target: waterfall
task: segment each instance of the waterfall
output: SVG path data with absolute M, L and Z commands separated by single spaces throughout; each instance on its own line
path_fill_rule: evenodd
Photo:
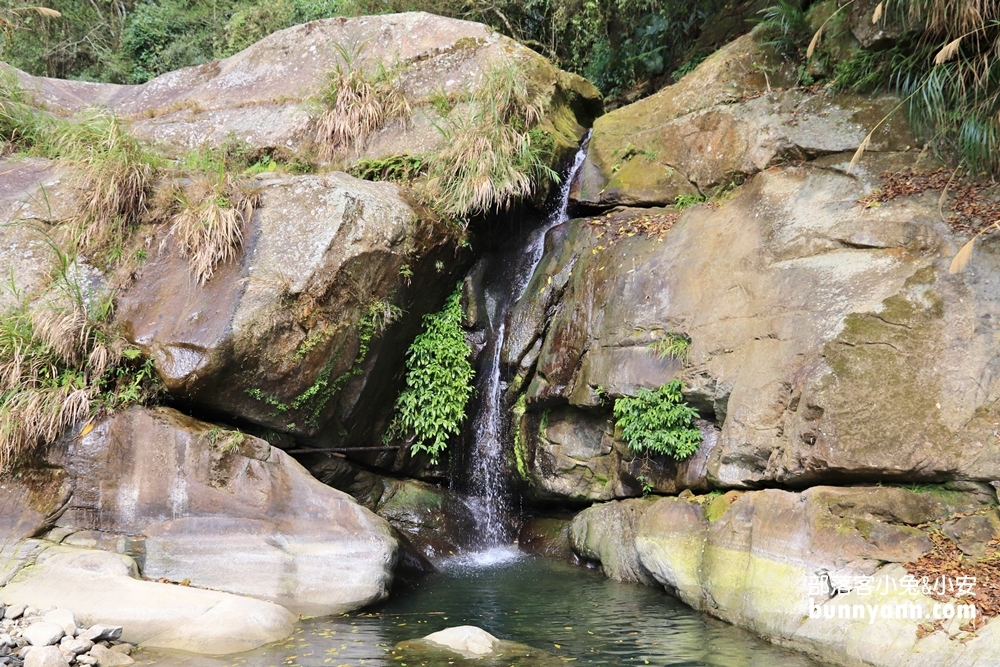
M 544 253 L 545 238 L 548 231 L 568 220 L 568 208 L 571 185 L 584 161 L 589 132 L 584 139 L 561 185 L 556 206 L 544 222 L 529 233 L 523 245 L 509 258 L 504 280 L 500 280 L 485 289 L 485 300 L 488 317 L 487 342 L 477 388 L 480 396 L 480 407 L 473 421 L 470 476 L 469 502 L 477 517 L 479 533 L 479 546 L 485 548 L 507 544 L 513 541 L 512 496 L 507 477 L 507 459 L 504 445 L 508 422 L 502 399 L 508 384 L 501 378 L 501 352 L 505 336 L 507 315 L 510 308 L 522 295 Z

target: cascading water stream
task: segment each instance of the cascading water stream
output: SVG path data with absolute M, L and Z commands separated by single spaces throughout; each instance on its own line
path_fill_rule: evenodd
M 547 219 L 538 227 L 530 232 L 521 248 L 512 259 L 512 269 L 506 272 L 509 278 L 487 288 L 485 295 L 489 328 L 478 389 L 481 399 L 480 407 L 473 421 L 473 443 L 471 449 L 471 481 L 469 502 L 477 515 L 480 547 L 486 548 L 509 544 L 513 539 L 512 526 L 508 518 L 512 515 L 511 494 L 507 474 L 507 463 L 504 446 L 507 420 L 503 410 L 503 396 L 507 386 L 501 377 L 501 352 L 505 339 L 507 315 L 511 306 L 521 298 L 543 254 L 546 233 L 554 227 L 567 221 L 570 189 L 585 157 L 588 134 L 584 139 L 561 186 L 557 204 Z

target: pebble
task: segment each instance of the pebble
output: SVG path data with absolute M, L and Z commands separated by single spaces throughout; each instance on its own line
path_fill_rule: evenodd
M 123 629 L 121 626 L 113 626 L 95 625 L 78 635 L 83 638 L 88 639 L 94 642 L 107 641 L 112 641 L 120 639 Z
M 94 643 L 89 640 L 81 638 L 73 638 L 65 637 L 60 645 L 60 649 L 73 655 L 77 655 L 89 652 L 94 647 Z
M 24 605 L 15 605 L 6 607 L 4 615 L 4 620 L 15 620 L 21 617 L 24 613 L 26 606 Z
M 69 636 L 75 635 L 78 627 L 74 614 L 68 610 L 59 608 L 46 612 L 42 615 L 42 619 L 46 622 L 55 624 L 63 628 L 65 634 Z
M 136 663 L 133 659 L 127 655 L 110 650 L 100 645 L 95 645 L 90 652 L 91 656 L 97 659 L 97 663 L 98 667 L 124 667 Z

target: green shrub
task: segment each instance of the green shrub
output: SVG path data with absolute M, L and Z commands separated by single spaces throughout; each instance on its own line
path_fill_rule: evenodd
M 364 158 L 357 161 L 350 167 L 349 172 L 355 177 L 373 181 L 388 181 L 406 183 L 410 182 L 427 171 L 428 165 L 427 159 L 420 156 L 408 154 L 401 154 L 380 158 Z
M 441 311 L 424 317 L 424 330 L 414 341 L 407 353 L 406 387 L 397 400 L 390 433 L 413 438 L 412 453 L 427 452 L 435 464 L 446 449 L 450 436 L 458 434 L 466 416 L 465 407 L 472 393 L 474 372 L 470 360 L 471 352 L 462 330 L 461 287 L 460 283 Z
M 681 380 L 674 380 L 656 390 L 642 389 L 633 397 L 622 397 L 617 399 L 613 409 L 617 427 L 621 429 L 623 439 L 632 451 L 668 455 L 677 460 L 685 460 L 695 453 L 701 442 L 701 433 L 693 424 L 693 420 L 699 416 L 696 410 L 683 401 Z

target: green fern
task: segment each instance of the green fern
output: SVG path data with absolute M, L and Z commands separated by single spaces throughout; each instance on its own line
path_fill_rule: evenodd
M 682 395 L 682 385 L 680 380 L 674 380 L 656 390 L 642 389 L 633 397 L 622 397 L 617 399 L 613 409 L 617 427 L 621 430 L 622 437 L 632 451 L 668 455 L 679 461 L 687 459 L 696 452 L 701 442 L 701 433 L 692 423 L 698 416 L 697 411 L 685 402 Z

